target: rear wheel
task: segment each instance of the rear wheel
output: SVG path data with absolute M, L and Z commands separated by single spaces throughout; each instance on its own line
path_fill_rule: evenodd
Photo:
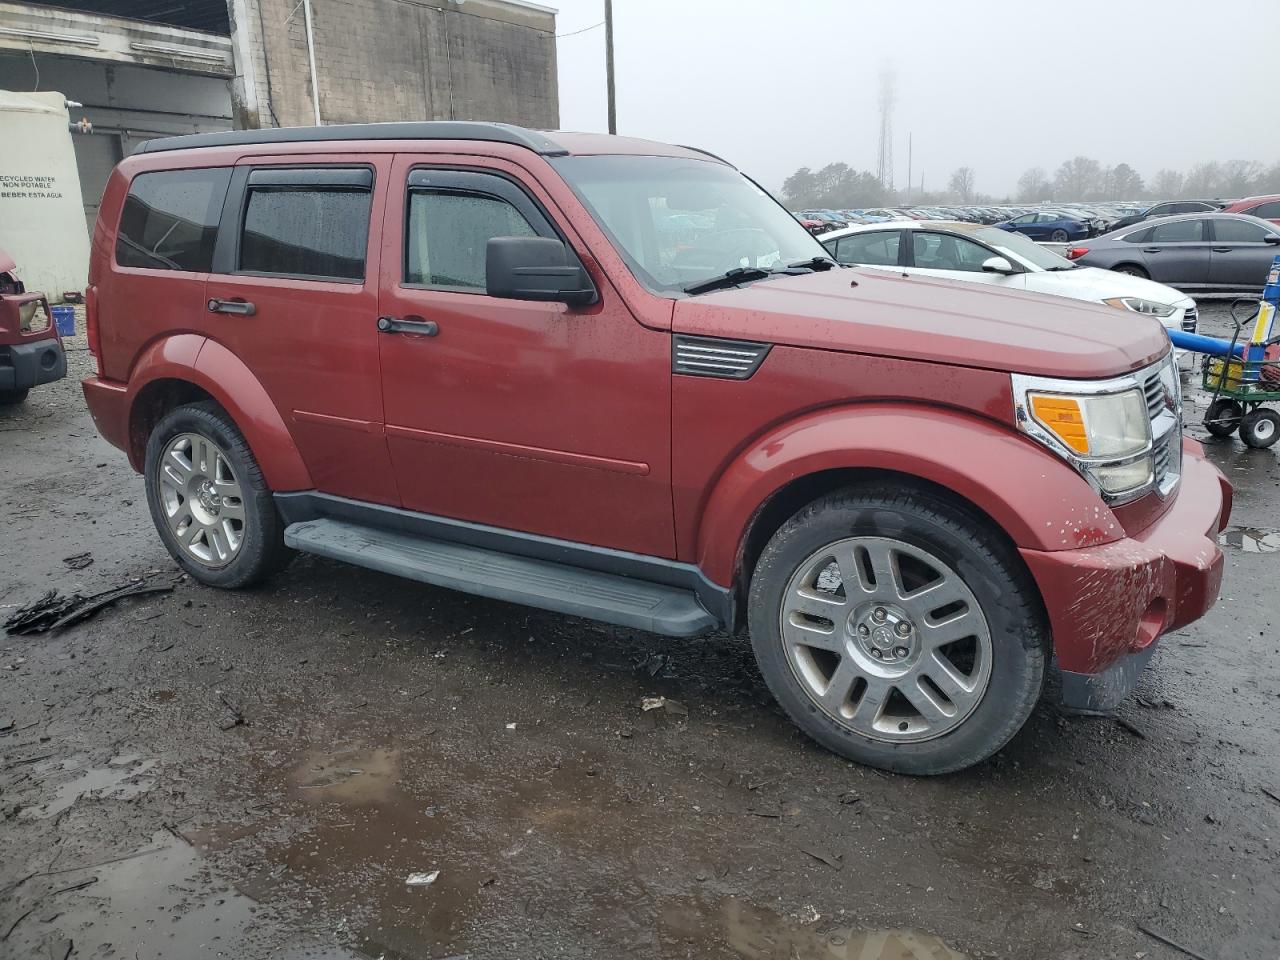
M 196 580 L 213 587 L 236 588 L 259 582 L 286 565 L 293 555 L 283 543 L 283 526 L 267 484 L 246 441 L 226 413 L 214 403 L 197 403 L 176 408 L 159 421 L 149 438 L 145 458 L 146 488 L 151 515 L 164 544 L 179 565 Z
M 1245 444 L 1253 448 L 1260 449 L 1270 448 L 1280 437 L 1280 414 L 1273 410 L 1265 408 L 1256 408 L 1241 419 L 1239 427 L 1240 437 Z
M 793 721 L 818 742 L 849 759 L 888 770 L 923 775 L 947 773 L 978 763 L 1000 749 L 1021 728 L 1039 696 L 1045 673 L 1047 633 L 1035 588 L 1013 552 L 979 518 L 934 494 L 876 485 L 829 496 L 802 510 L 776 533 L 761 556 L 751 583 L 749 618 L 754 651 L 767 684 Z
M 1063 243 L 1067 242 L 1069 238 L 1067 232 L 1061 229 L 1053 230 L 1050 237 L 1052 242 Z
M 1114 272 L 1142 278 L 1149 279 L 1149 274 L 1141 267 L 1135 264 L 1121 264 L 1112 268 Z
M 29 394 L 29 388 L 27 388 L 12 390 L 0 390 L 0 406 L 16 405 L 24 402 Z
M 1235 432 L 1240 426 L 1243 415 L 1243 409 L 1237 401 L 1226 398 L 1219 398 L 1211 403 L 1205 415 L 1204 422 L 1206 429 L 1215 437 L 1226 437 Z

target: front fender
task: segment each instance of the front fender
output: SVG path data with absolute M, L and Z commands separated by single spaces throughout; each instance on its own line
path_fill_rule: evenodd
M 1069 549 L 1114 541 L 1124 535 L 1120 523 L 1087 482 L 1066 463 L 1023 436 L 992 421 L 949 409 L 894 403 L 872 403 L 812 413 L 789 422 L 758 439 L 731 463 L 716 483 L 704 511 L 697 538 L 697 563 L 705 575 L 719 585 L 732 585 L 750 523 L 760 508 L 792 481 L 824 471 L 858 469 L 891 471 L 913 476 L 951 490 L 988 514 L 1019 547 L 1047 551 Z
M 208 393 L 226 410 L 245 437 L 272 491 L 304 490 L 313 486 L 309 473 L 279 412 L 260 382 L 241 360 L 219 343 L 196 334 L 180 334 L 157 341 L 140 354 L 130 374 L 128 396 L 131 424 L 137 413 L 136 401 L 148 384 L 161 380 L 177 380 L 191 383 Z M 145 443 L 129 445 L 130 459 L 135 469 L 142 470 L 141 456 Z

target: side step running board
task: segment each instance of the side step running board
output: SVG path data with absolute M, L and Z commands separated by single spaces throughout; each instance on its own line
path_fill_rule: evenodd
M 320 519 L 294 523 L 285 529 L 285 543 L 294 549 L 419 581 L 472 594 L 678 637 L 693 636 L 716 629 L 720 623 L 700 605 L 692 592 L 659 584 L 538 560 L 331 519 Z

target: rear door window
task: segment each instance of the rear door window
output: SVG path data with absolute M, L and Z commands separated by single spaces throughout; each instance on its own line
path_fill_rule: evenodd
M 366 168 L 259 168 L 249 174 L 240 239 L 237 272 L 297 278 L 358 282 L 364 279 L 372 193 L 372 172 Z
M 835 245 L 835 259 L 842 264 L 893 265 L 899 264 L 899 252 L 901 232 L 897 230 L 869 232 L 847 236 L 839 239 Z
M 206 168 L 138 174 L 132 182 L 123 207 L 117 234 L 115 256 L 118 265 L 137 268 L 205 272 L 210 271 L 219 220 L 231 176 L 231 168 Z
M 1271 201 L 1273 202 L 1262 203 L 1248 212 L 1253 215 L 1265 219 L 1280 219 L 1280 201 Z
M 1155 243 L 1184 242 L 1198 242 L 1204 240 L 1204 220 L 1184 220 L 1160 224 L 1152 228 L 1150 242 Z
M 1212 220 L 1215 241 L 1221 243 L 1263 243 L 1268 232 L 1260 226 L 1246 221 L 1222 218 Z

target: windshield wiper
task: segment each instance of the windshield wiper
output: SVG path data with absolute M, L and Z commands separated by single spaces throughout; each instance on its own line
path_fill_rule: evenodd
M 738 285 L 745 282 L 767 278 L 773 275 L 772 271 L 757 267 L 736 267 L 720 275 L 692 283 L 683 287 L 684 292 L 691 295 L 695 295 L 715 290 Z
M 823 271 L 831 269 L 839 265 L 835 260 L 829 257 L 820 256 L 816 256 L 812 258 L 787 264 L 787 269 L 807 268 L 814 271 Z

